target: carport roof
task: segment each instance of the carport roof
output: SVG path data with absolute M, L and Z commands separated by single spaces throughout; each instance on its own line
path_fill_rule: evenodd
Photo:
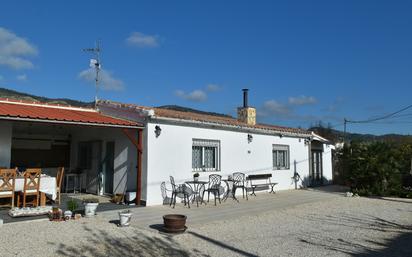
M 0 99 L 0 119 L 5 120 L 30 121 L 37 122 L 44 122 L 66 124 L 96 126 L 113 127 L 134 128 L 143 127 L 142 124 L 103 115 L 94 109 L 88 108 L 81 108 L 75 107 L 41 103 L 37 102 L 32 102 L 16 101 L 5 99 Z

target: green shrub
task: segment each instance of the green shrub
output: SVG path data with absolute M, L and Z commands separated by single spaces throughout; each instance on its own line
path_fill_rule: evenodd
M 411 194 L 402 188 L 402 176 L 410 171 L 410 162 L 412 155 L 412 146 L 409 144 L 398 144 L 383 142 L 370 142 L 354 141 L 344 147 L 338 155 L 339 159 L 338 161 L 339 169 L 343 170 L 345 184 L 350 185 L 353 192 L 365 196 L 375 195 L 380 196 L 394 196 L 407 197 Z

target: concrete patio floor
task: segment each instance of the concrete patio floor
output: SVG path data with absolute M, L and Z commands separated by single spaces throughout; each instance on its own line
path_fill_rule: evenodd
M 130 210 L 134 213 L 133 220 L 133 225 L 143 228 L 163 223 L 162 216 L 166 214 L 183 214 L 187 216 L 187 225 L 200 224 L 239 217 L 255 213 L 258 214 L 274 210 L 283 209 L 304 204 L 318 202 L 335 198 L 342 197 L 348 188 L 333 185 L 329 186 L 297 190 L 289 190 L 279 191 L 274 194 L 263 192 L 258 193 L 257 196 L 249 196 L 249 200 L 243 199 L 242 196 L 238 196 L 239 202 L 229 198 L 216 206 L 214 204 L 214 200 L 212 196 L 209 203 L 203 204 L 199 204 L 198 208 L 195 201 L 189 208 L 182 203 L 177 203 L 175 209 L 168 205 L 156 206 L 151 206 Z M 118 211 L 108 211 L 100 213 L 103 217 L 117 219 L 118 215 Z
M 166 214 L 177 213 L 184 214 L 188 217 L 187 224 L 205 223 L 211 221 L 222 220 L 233 217 L 239 217 L 243 215 L 248 215 L 253 212 L 260 213 L 272 210 L 294 206 L 305 203 L 316 202 L 335 197 L 341 197 L 346 190 L 346 188 L 339 186 L 326 186 L 322 187 L 297 190 L 291 190 L 279 191 L 275 194 L 271 194 L 264 192 L 257 193 L 257 196 L 249 196 L 249 200 L 243 199 L 242 196 L 238 196 L 239 202 L 229 198 L 216 206 L 212 195 L 209 203 L 201 204 L 197 207 L 196 202 L 192 203 L 190 209 L 182 203 L 177 203 L 174 209 L 168 205 L 158 206 L 150 206 L 141 208 L 137 208 L 138 206 L 118 205 L 110 202 L 110 198 L 105 196 L 98 196 L 87 194 L 62 194 L 62 200 L 61 209 L 66 210 L 66 202 L 70 199 L 77 199 L 80 210 L 82 206 L 81 200 L 85 198 L 98 198 L 100 203 L 98 209 L 98 214 L 104 217 L 117 217 L 119 211 L 129 209 L 134 213 L 133 222 L 140 227 L 146 227 L 162 222 L 162 216 Z M 48 219 L 46 215 L 31 217 L 23 217 L 13 218 L 8 215 L 8 208 L 4 208 L 0 210 L 0 218 L 3 219 L 4 223 L 25 222 L 33 220 Z
M 61 204 L 58 206 L 63 210 L 67 210 L 67 203 L 70 199 L 74 199 L 78 204 L 78 211 L 82 212 L 84 209 L 83 205 L 82 200 L 88 198 L 97 198 L 99 201 L 99 205 L 97 211 L 101 213 L 108 211 L 117 211 L 141 207 L 143 206 L 127 205 L 121 205 L 113 203 L 110 200 L 111 198 L 107 196 L 97 196 L 92 194 L 82 193 L 78 193 L 74 194 L 70 193 L 63 193 L 61 199 Z M 2 207 L 0 210 L 0 219 L 3 219 L 3 223 L 28 222 L 34 220 L 48 220 L 48 216 L 46 215 L 33 216 L 23 217 L 11 217 L 8 213 L 11 207 Z M 47 203 L 48 207 L 49 206 L 55 205 L 51 203 Z

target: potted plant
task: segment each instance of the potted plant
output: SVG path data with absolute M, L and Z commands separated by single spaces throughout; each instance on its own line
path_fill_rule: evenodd
M 71 199 L 66 203 L 67 207 L 68 210 L 64 212 L 64 216 L 66 220 L 71 218 L 77 209 L 78 208 L 78 204 L 76 200 L 75 199 Z
M 68 201 L 67 200 L 66 206 L 67 204 L 67 209 L 73 212 L 74 213 L 78 207 L 78 204 L 76 200 L 72 198 Z
M 199 176 L 199 172 L 198 174 L 197 172 L 193 174 L 193 178 L 195 182 L 196 181 L 197 183 Z
M 98 206 L 99 202 L 100 201 L 96 198 L 87 198 L 83 200 L 83 201 L 85 208 L 85 217 L 92 217 L 96 215 L 96 210 Z

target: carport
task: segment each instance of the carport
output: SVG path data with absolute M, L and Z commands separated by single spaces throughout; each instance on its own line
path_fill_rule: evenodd
M 89 193 L 100 195 L 109 195 L 131 191 L 136 192 L 136 204 L 140 205 L 142 186 L 141 180 L 142 174 L 142 124 L 126 120 L 110 117 L 102 114 L 92 108 L 83 108 L 34 102 L 15 101 L 6 99 L 0 99 L 0 167 L 41 168 L 44 173 L 53 176 L 57 167 L 65 166 L 66 174 L 76 175 L 79 179 L 79 189 Z

